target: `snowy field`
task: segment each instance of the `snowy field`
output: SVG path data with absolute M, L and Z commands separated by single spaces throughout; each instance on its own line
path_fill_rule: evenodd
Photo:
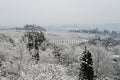
M 88 40 L 90 37 L 94 37 L 96 35 L 92 34 L 89 34 L 85 33 L 87 34 L 83 33 L 74 33 L 62 31 L 61 32 L 59 31 L 47 31 L 49 32 L 45 32 L 45 35 L 48 40 L 53 43 L 58 44 L 56 43 L 61 44 L 67 44 L 65 43 L 72 45 L 72 44 L 76 44 L 88 41 Z M 17 40 L 21 38 L 21 36 L 23 36 L 25 31 L 21 30 L 1 30 L 0 33 L 4 34 L 11 37 L 12 39 Z
M 75 33 L 64 31 L 47 31 L 49 32 L 45 32 L 45 36 L 46 34 L 47 39 L 52 40 L 70 40 L 70 39 L 74 40 L 82 38 L 84 38 L 88 39 L 90 37 L 94 37 L 95 35 L 94 34 L 80 33 Z M 9 36 L 13 38 L 19 38 L 23 35 L 25 31 L 23 30 L 0 30 L 0 33 L 2 33 Z

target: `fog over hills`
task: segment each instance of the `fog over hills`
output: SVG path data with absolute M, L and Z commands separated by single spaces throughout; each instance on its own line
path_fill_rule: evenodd
M 0 80 L 120 80 L 120 0 L 0 0 Z
M 94 28 L 98 28 L 99 30 L 104 30 L 104 29 L 110 30 L 111 31 L 114 30 L 114 31 L 120 31 L 120 24 L 71 24 L 71 25 L 47 25 L 47 26 L 42 25 L 42 27 L 46 28 L 48 31 L 68 31 L 68 30 L 72 30 L 72 29 L 75 30 L 75 29 L 94 29 Z M 0 26 L 0 29 L 13 29 L 13 28 L 23 28 L 24 27 L 24 25 L 23 26 Z M 41 26 L 41 25 L 40 26 Z
M 57 25 L 50 26 L 46 26 L 47 29 L 50 30 L 55 30 L 59 31 L 64 30 L 77 29 L 92 29 L 97 28 L 101 30 L 107 29 L 108 30 L 113 31 L 111 30 L 120 31 L 120 24 L 83 24 L 79 25 L 75 24 L 76 25 L 61 25 L 57 26 L 59 25 L 55 26 Z

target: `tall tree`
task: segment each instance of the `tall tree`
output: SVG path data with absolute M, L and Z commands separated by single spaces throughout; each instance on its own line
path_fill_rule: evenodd
M 92 56 L 89 50 L 88 51 L 86 46 L 85 45 L 85 50 L 83 51 L 82 56 L 80 60 L 81 60 L 80 69 L 79 80 L 93 80 L 94 75 L 93 66 Z
M 35 30 L 31 30 L 31 31 L 26 32 L 24 35 L 27 40 L 27 48 L 29 49 L 30 53 L 31 55 L 32 53 L 32 58 L 36 60 L 37 64 L 39 60 L 39 50 L 41 46 L 41 45 L 46 39 L 44 34 L 41 30 L 41 32 Z M 34 52 L 31 51 L 34 50 Z

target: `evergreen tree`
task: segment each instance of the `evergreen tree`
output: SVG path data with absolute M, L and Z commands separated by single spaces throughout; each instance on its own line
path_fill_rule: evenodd
M 79 80 L 93 80 L 94 75 L 93 66 L 92 56 L 90 52 L 88 51 L 90 50 L 87 50 L 86 46 L 84 52 L 83 50 L 82 56 L 80 60 L 81 60 L 80 69 Z

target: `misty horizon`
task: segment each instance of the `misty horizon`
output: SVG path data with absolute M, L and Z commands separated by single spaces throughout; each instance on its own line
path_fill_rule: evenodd
M 64 25 L 66 24 L 56 25 L 41 25 L 33 24 L 41 27 L 42 27 L 48 30 L 54 30 L 52 31 L 58 30 L 56 31 L 60 31 L 64 30 L 62 31 L 66 30 L 64 31 L 69 30 L 76 30 L 80 29 L 80 30 L 84 29 L 89 30 L 89 29 L 93 29 L 97 28 L 99 30 L 105 30 L 116 31 L 120 31 L 120 24 L 68 24 Z M 23 27 L 27 24 L 24 25 L 20 26 L 22 25 L 18 26 L 17 25 L 15 26 L 0 26 L 0 29 L 6 29 L 19 28 L 25 28 Z M 33 25 L 31 24 L 30 24 L 28 25 Z
M 84 0 L 22 0 L 18 1 L 14 0 L 0 0 L 0 12 L 1 10 L 0 17 L 0 26 L 22 26 L 27 23 L 28 24 L 46 25 L 55 25 L 78 24 L 117 24 L 115 23 L 120 24 L 120 4 L 119 6 L 120 2 L 119 0 L 88 0 L 90 1 Z

